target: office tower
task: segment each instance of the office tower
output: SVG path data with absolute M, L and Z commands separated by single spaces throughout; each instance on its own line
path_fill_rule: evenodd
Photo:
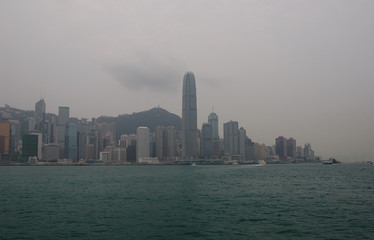
M 0 155 L 9 155 L 10 151 L 10 147 L 11 129 L 11 123 L 8 121 L 0 121 Z
M 311 144 L 310 143 L 306 143 L 304 147 L 304 157 L 306 160 L 310 160 L 314 159 L 314 152 L 311 147 Z
M 157 126 L 155 129 L 155 157 L 157 157 L 160 161 L 163 160 L 170 159 L 175 157 L 175 138 L 176 132 L 175 127 L 171 126 L 165 127 L 161 126 Z
M 165 141 L 166 143 L 166 145 L 164 149 L 166 149 L 165 156 L 165 157 L 169 159 L 175 157 L 176 139 L 176 130 L 174 126 L 170 126 L 166 127 L 166 134 L 167 136 Z
M 265 144 L 261 144 L 255 143 L 255 160 L 265 160 L 266 158 L 266 148 Z
M 65 125 L 68 121 L 69 123 L 69 107 L 64 107 L 60 106 L 59 108 L 58 115 L 58 125 Z
M 50 143 L 48 144 L 44 144 L 43 149 L 43 160 L 49 162 L 57 162 L 59 158 L 59 145 L 54 143 Z
M 221 153 L 221 141 L 218 137 L 217 139 L 213 139 L 212 142 L 212 153 L 213 157 L 220 157 Z
M 91 130 L 91 131 L 87 133 L 87 137 L 86 146 L 87 144 L 92 145 L 92 150 L 90 145 L 89 150 L 89 158 L 87 157 L 86 152 L 87 152 L 85 147 L 85 153 L 86 159 L 94 160 L 98 159 L 99 155 L 98 141 L 99 141 L 97 132 L 95 130 Z M 93 151 L 91 154 L 91 150 Z
M 203 158 L 211 158 L 212 156 L 213 149 L 212 144 L 212 125 L 209 123 L 203 123 L 202 128 L 201 148 L 201 154 Z
M 96 157 L 95 156 L 95 148 L 94 144 L 86 144 L 85 147 L 85 160 L 95 160 L 98 158 Z
M 246 131 L 242 126 L 239 130 L 239 155 L 245 156 L 245 142 L 247 137 L 246 132 Z
M 61 107 L 60 105 L 58 113 L 57 126 L 57 138 L 58 142 L 57 142 L 60 147 L 60 158 L 64 158 L 65 156 L 65 126 L 69 121 L 69 107 Z
M 183 157 L 188 159 L 197 157 L 198 147 L 197 139 L 198 135 L 197 126 L 197 110 L 196 87 L 195 78 L 193 72 L 188 72 L 184 74 L 183 83 L 183 87 L 182 110 L 182 139 Z
M 225 155 L 238 155 L 239 153 L 239 139 L 238 122 L 234 121 L 229 121 L 231 122 L 224 123 L 224 149 Z
M 245 145 L 246 143 L 245 149 L 246 147 L 245 154 L 245 160 L 255 160 L 255 143 L 250 139 L 248 138 L 247 137 Z
M 218 117 L 216 113 L 212 112 L 208 117 L 208 123 L 211 124 L 212 128 L 212 139 L 217 139 L 219 138 L 218 125 Z
M 292 138 L 288 138 L 290 139 L 287 139 L 287 157 L 295 158 L 296 156 L 296 140 Z
M 104 152 L 107 152 L 108 154 L 107 162 L 110 163 L 112 163 L 114 158 L 114 153 L 115 147 L 113 146 L 107 146 L 104 148 Z
M 65 132 L 65 158 L 70 159 L 72 159 L 73 162 L 77 162 L 77 127 L 75 124 L 71 123 L 67 123 L 66 125 Z
M 33 117 L 29 117 L 28 119 L 27 117 L 28 125 L 28 132 L 34 131 L 35 129 L 35 118 Z
M 22 157 L 37 157 L 38 159 L 42 159 L 42 133 L 40 132 L 32 132 L 28 133 L 23 136 L 22 147 Z
M 116 163 L 125 163 L 126 161 L 126 149 L 121 147 L 117 147 L 116 149 L 115 147 L 113 154 L 114 154 L 113 157 L 113 162 Z
M 129 145 L 129 136 L 126 134 L 124 134 L 120 136 L 119 146 L 123 148 L 127 148 Z
M 297 146 L 296 154 L 298 158 L 302 158 L 304 156 L 303 149 L 301 146 Z
M 43 98 L 36 103 L 35 104 L 34 118 L 35 120 L 35 130 L 41 131 L 43 134 L 44 130 L 45 117 L 46 109 L 46 105 Z
M 287 159 L 287 139 L 282 136 L 278 136 L 280 137 L 276 138 L 276 153 L 279 157 L 280 160 L 284 160 Z
M 136 158 L 137 162 L 143 162 L 141 161 L 145 158 L 149 158 L 149 128 L 147 127 L 138 127 L 137 129 L 137 133 L 136 138 L 137 136 L 136 151 Z
M 11 127 L 10 134 L 11 132 L 10 139 L 10 147 L 9 151 L 11 155 L 12 154 L 19 151 L 18 150 L 18 149 L 21 138 L 21 126 L 19 120 L 9 120 Z
M 155 129 L 155 158 L 156 156 L 159 160 L 163 160 L 164 156 L 163 151 L 163 136 L 164 128 L 161 126 L 157 126 Z
M 78 154 L 77 159 L 80 160 L 82 159 L 83 161 L 85 158 L 85 148 L 87 140 L 87 136 L 86 132 L 79 132 L 77 137 L 78 137 L 77 141 L 78 145 L 77 146 L 78 150 Z

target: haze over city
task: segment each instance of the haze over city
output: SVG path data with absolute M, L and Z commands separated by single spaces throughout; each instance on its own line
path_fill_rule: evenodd
M 0 104 L 31 110 L 40 98 L 45 98 L 47 112 L 57 113 L 58 106 L 69 106 L 71 117 L 97 117 L 103 115 L 116 116 L 120 114 L 143 111 L 159 105 L 181 117 L 182 79 L 185 71 L 193 71 L 196 78 L 198 128 L 205 122 L 213 107 L 219 118 L 220 136 L 223 122 L 235 120 L 247 130 L 247 135 L 256 142 L 272 145 L 276 136 L 294 137 L 300 145 L 310 141 L 316 153 L 324 158 L 334 156 L 343 161 L 359 161 L 370 160 L 374 146 L 374 113 L 373 108 L 374 72 L 373 68 L 374 58 L 374 2 L 370 1 L 203 1 L 143 1 L 137 2 L 120 1 L 0 1 L 0 8 Z

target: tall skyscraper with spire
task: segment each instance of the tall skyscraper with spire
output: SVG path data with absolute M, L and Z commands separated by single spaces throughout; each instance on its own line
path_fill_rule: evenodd
M 197 138 L 198 134 L 197 125 L 197 109 L 196 88 L 195 77 L 192 72 L 186 72 L 183 79 L 183 87 L 182 110 L 182 139 L 183 157 L 188 159 L 192 158 L 196 158 L 198 154 L 198 147 Z

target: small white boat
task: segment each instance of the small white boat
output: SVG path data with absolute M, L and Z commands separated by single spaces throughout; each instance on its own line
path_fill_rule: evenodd
M 197 164 L 196 163 L 192 163 L 191 166 L 197 166 Z
M 258 161 L 259 165 L 260 166 L 266 166 L 267 164 L 265 160 L 260 160 Z

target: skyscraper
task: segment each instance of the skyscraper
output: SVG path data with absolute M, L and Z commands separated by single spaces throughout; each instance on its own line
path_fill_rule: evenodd
M 280 135 L 277 139 L 276 137 L 276 154 L 278 155 L 280 160 L 284 160 L 287 159 L 287 139 L 285 137 L 281 136 Z
M 73 162 L 77 162 L 77 150 L 78 152 L 77 145 L 77 127 L 75 124 L 71 123 L 67 123 L 65 129 L 65 158 L 74 160 L 73 161 Z
M 192 72 L 188 72 L 184 74 L 183 83 L 183 87 L 182 110 L 182 139 L 183 157 L 188 159 L 197 157 L 198 148 L 197 139 L 198 134 L 197 127 L 197 109 L 196 88 L 195 77 Z
M 35 122 L 35 129 L 43 132 L 44 128 L 45 116 L 46 109 L 46 105 L 43 98 L 36 103 L 35 104 L 35 110 L 34 114 Z
M 216 113 L 212 112 L 208 117 L 208 123 L 211 124 L 212 128 L 212 139 L 217 139 L 219 138 L 218 127 L 218 117 Z
M 149 158 L 149 128 L 147 127 L 138 127 L 137 129 L 137 133 L 136 137 L 137 141 L 136 146 L 136 156 L 137 162 L 142 162 L 144 158 Z
M 202 131 L 201 148 L 201 155 L 205 158 L 211 158 L 212 156 L 212 125 L 208 123 L 203 123 L 202 127 Z
M 231 122 L 224 123 L 224 149 L 225 155 L 238 155 L 239 153 L 239 137 L 238 122 L 234 121 L 229 121 Z
M 60 158 L 64 158 L 65 154 L 65 126 L 67 122 L 68 124 L 69 118 L 69 107 L 59 107 L 57 129 L 57 136 L 58 144 L 60 147 Z

